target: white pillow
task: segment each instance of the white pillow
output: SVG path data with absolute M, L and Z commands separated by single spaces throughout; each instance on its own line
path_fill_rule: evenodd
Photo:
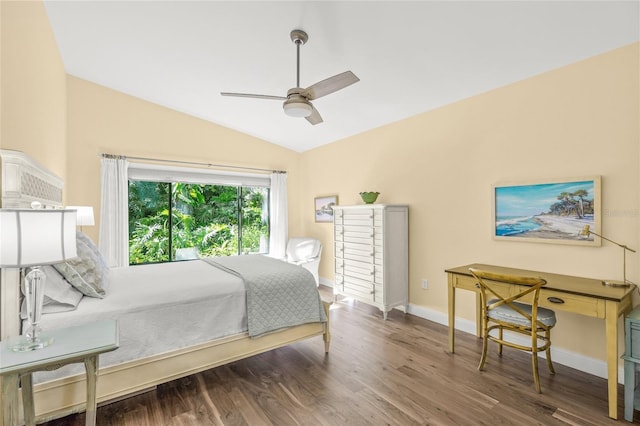
M 43 306 L 43 313 L 54 313 L 75 310 L 83 295 L 80 291 L 77 290 L 58 273 L 56 269 L 48 265 L 46 265 L 40 268 L 45 275 L 45 292 Z M 23 299 L 21 310 L 21 317 L 26 320 L 26 301 Z M 24 279 L 21 286 L 24 295 Z
M 95 244 L 87 235 L 77 230 L 76 236 L 78 241 L 82 241 L 87 247 L 90 250 L 92 259 L 97 263 L 97 270 L 100 270 L 101 276 L 99 280 L 101 288 L 106 292 L 108 288 L 109 282 L 109 265 L 97 246 Z
M 103 298 L 108 286 L 109 270 L 103 257 L 93 242 L 84 234 L 78 231 L 76 235 L 77 250 L 78 258 L 54 265 L 54 268 L 74 287 L 87 296 L 98 298 Z

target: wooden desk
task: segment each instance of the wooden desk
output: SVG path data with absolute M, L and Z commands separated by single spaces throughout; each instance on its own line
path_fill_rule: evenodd
M 632 307 L 632 296 L 635 286 L 625 287 L 604 286 L 600 280 L 489 265 L 481 264 L 471 264 L 447 269 L 448 279 L 449 327 L 449 350 L 454 353 L 455 331 L 455 288 L 476 292 L 476 334 L 480 337 L 481 317 L 481 304 L 479 292 L 475 280 L 469 271 L 471 267 L 504 274 L 541 277 L 547 281 L 547 285 L 541 289 L 539 305 L 559 311 L 564 311 L 592 317 L 604 319 L 606 326 L 606 354 L 608 386 L 609 418 L 618 419 L 617 395 L 618 377 L 618 317 L 630 311 Z M 518 291 L 515 287 L 505 284 L 505 291 L 514 293 Z
M 11 426 L 20 424 L 18 412 L 18 383 L 22 381 L 22 389 L 24 412 L 24 421 L 26 425 L 35 425 L 32 380 L 31 376 L 34 371 L 52 370 L 71 363 L 84 363 L 86 369 L 87 385 L 86 426 L 95 425 L 96 417 L 96 386 L 99 354 L 118 349 L 118 328 L 116 320 L 105 320 L 84 325 L 50 331 L 45 334 L 54 338 L 53 343 L 45 348 L 27 352 L 13 352 L 10 348 L 10 341 L 0 341 L 0 374 L 3 378 L 2 389 L 3 409 L 2 422 L 3 426 Z

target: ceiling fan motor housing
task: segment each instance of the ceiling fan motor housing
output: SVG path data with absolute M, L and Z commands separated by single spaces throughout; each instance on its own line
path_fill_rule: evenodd
M 312 104 L 304 97 L 300 94 L 295 92 L 295 89 L 291 89 L 288 94 L 288 98 L 283 104 L 283 108 L 286 114 L 293 117 L 307 117 L 312 114 L 313 108 Z M 294 91 L 294 93 L 290 92 Z

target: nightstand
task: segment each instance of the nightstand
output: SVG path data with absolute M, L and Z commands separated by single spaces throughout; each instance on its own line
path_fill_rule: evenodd
M 626 421 L 633 422 L 634 409 L 640 409 L 640 396 L 636 399 L 636 367 L 640 362 L 640 307 L 636 308 L 625 317 L 625 353 L 622 357 L 624 361 L 624 416 Z
M 19 425 L 18 386 L 21 380 L 24 411 L 24 419 L 25 425 L 35 425 L 35 409 L 33 399 L 32 373 L 37 371 L 54 370 L 68 364 L 75 363 L 84 363 L 86 371 L 87 385 L 86 425 L 95 425 L 96 417 L 96 384 L 99 365 L 98 358 L 100 354 L 117 349 L 119 344 L 117 320 L 106 320 L 73 327 L 47 331 L 47 335 L 54 338 L 54 342 L 49 346 L 42 349 L 26 352 L 14 352 L 10 349 L 8 340 L 0 342 L 0 374 L 3 379 L 2 384 L 3 414 L 2 418 L 4 426 Z

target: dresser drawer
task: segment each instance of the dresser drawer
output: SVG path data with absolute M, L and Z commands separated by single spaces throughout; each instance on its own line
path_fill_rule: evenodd
M 357 298 L 359 300 L 370 302 L 382 301 L 383 290 L 382 286 L 373 284 L 372 282 L 344 275 L 336 275 L 336 286 L 334 290 L 335 293 Z
M 452 282 L 454 287 L 466 290 L 479 291 L 479 289 L 477 286 L 477 281 L 471 276 L 453 274 L 449 274 L 449 278 Z
M 364 262 L 370 262 L 379 263 L 382 259 L 383 249 L 382 245 L 377 245 L 370 241 L 364 243 L 342 242 L 336 242 L 335 247 L 335 257 L 342 257 L 348 259 L 358 260 Z
M 450 275 L 449 279 L 452 279 L 455 288 L 459 288 L 465 290 L 470 290 L 479 293 L 480 289 L 478 284 L 475 278 L 471 276 L 461 275 Z M 510 296 L 514 294 L 514 286 L 509 284 L 500 283 L 492 282 L 490 287 L 493 289 L 499 294 L 504 297 Z M 487 291 L 487 298 L 490 299 L 494 298 L 494 295 Z
M 545 289 L 543 288 L 540 293 L 539 300 L 539 305 L 551 309 L 559 311 L 564 311 L 599 318 L 605 318 L 605 304 L 604 300 L 591 297 L 582 296 L 568 293 Z
M 341 272 L 344 275 L 349 276 L 356 277 L 363 280 L 372 281 L 374 277 L 375 273 L 374 266 L 371 264 L 353 261 L 344 261 L 342 264 L 338 263 L 336 265 L 336 270 Z

